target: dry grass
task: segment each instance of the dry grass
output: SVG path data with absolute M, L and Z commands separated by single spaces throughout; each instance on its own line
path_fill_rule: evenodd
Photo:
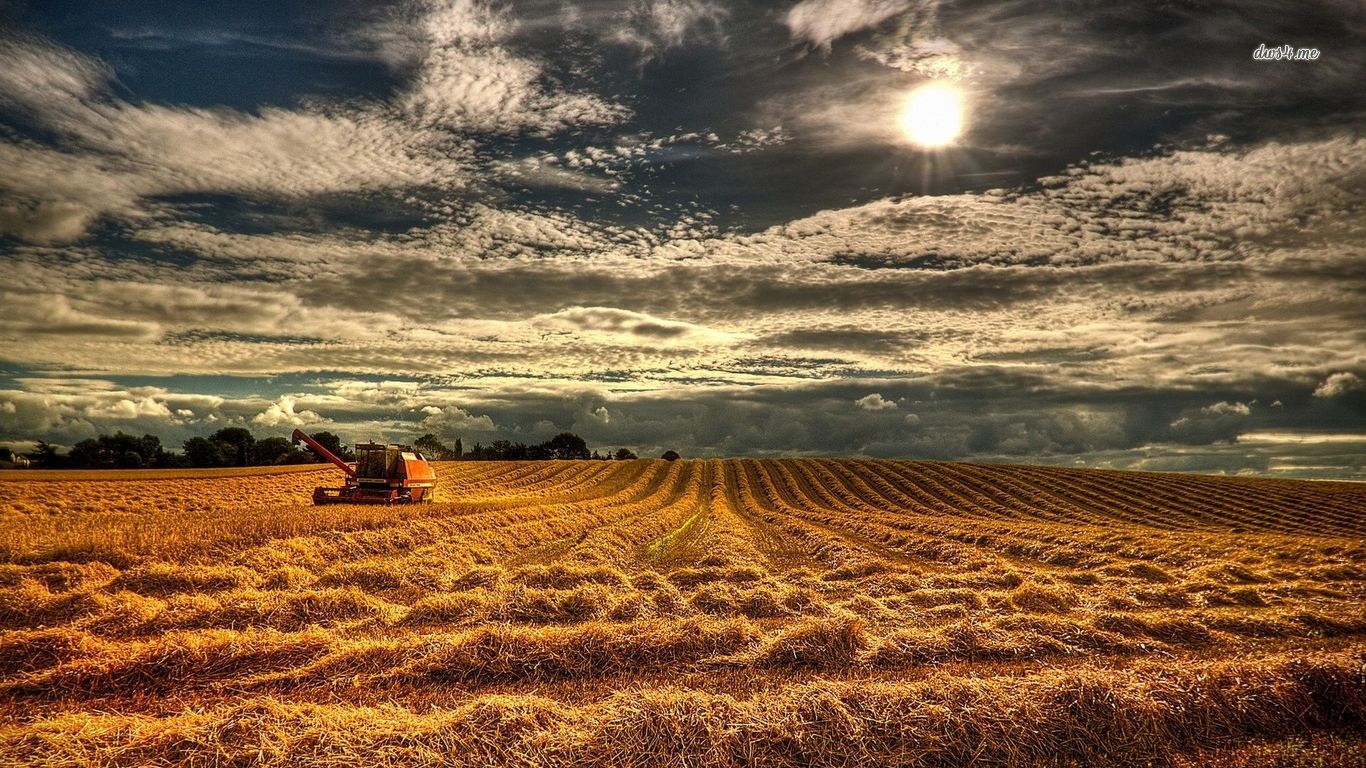
M 531 766 L 1160 765 L 1269 766 L 1362 765 L 1366 739 L 1366 490 L 1363 486 L 915 462 L 745 461 L 444 463 L 438 504 L 409 508 L 309 506 L 311 486 L 336 480 L 327 470 L 0 475 L 0 765 L 516 765 Z

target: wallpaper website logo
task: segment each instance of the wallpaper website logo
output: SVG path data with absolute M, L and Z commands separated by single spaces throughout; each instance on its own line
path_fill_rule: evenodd
M 1256 61 L 1317 61 L 1320 57 L 1319 49 L 1311 47 L 1296 47 L 1288 44 L 1272 47 L 1268 47 L 1264 42 L 1253 51 L 1252 58 Z

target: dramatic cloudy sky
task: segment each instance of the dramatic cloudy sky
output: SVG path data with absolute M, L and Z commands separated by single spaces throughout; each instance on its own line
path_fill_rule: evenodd
M 701 455 L 819 454 L 953 458 L 1366 479 L 1366 14 L 1358 0 L 1032 3 L 1021 0 L 586 1 L 214 2 L 0 1 L 0 444 L 71 443 L 103 431 L 155 432 L 170 444 L 235 423 L 267 436 L 300 425 L 356 438 L 407 439 L 430 430 L 448 439 L 537 441 L 569 429 L 598 446 Z M 961 92 L 967 121 L 956 143 L 931 151 L 910 142 L 897 119 L 910 92 L 933 80 Z M 1319 48 L 1318 61 L 1254 61 L 1260 45 Z

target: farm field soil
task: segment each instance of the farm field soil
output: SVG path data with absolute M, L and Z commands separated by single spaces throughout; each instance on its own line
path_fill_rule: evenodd
M 441 463 L 436 503 L 403 507 L 311 506 L 312 487 L 339 482 L 332 468 L 193 473 L 0 473 L 0 765 L 617 766 L 1024 766 L 1063 765 L 1362 766 L 1366 749 L 1366 485 L 912 461 L 748 460 Z

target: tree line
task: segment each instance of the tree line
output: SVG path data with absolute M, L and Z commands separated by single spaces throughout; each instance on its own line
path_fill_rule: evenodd
M 197 436 L 184 441 L 179 452 L 168 450 L 156 435 L 146 434 L 140 437 L 119 431 L 112 435 L 103 434 L 77 442 L 66 454 L 59 453 L 55 446 L 41 441 L 28 455 L 34 466 L 48 468 L 94 469 L 107 468 L 131 469 L 146 468 L 200 468 L 302 464 L 322 461 L 313 451 L 296 447 L 287 437 L 273 436 L 258 440 L 248 429 L 228 426 L 208 436 Z M 320 442 L 343 458 L 354 459 L 353 455 L 345 449 L 337 435 L 325 431 L 312 435 Z
M 246 428 L 226 427 L 206 436 L 195 436 L 183 442 L 180 452 L 168 451 L 156 435 L 147 434 L 140 437 L 119 431 L 112 435 L 102 435 L 77 442 L 67 454 L 59 453 L 55 446 L 41 441 L 27 456 L 35 467 L 84 469 L 199 468 L 284 465 L 322 462 L 322 458 L 306 447 L 297 447 L 286 437 L 275 436 L 258 439 Z M 453 446 L 447 446 L 434 434 L 426 434 L 414 441 L 413 448 L 434 460 L 633 459 L 637 456 L 625 447 L 608 456 L 590 450 L 582 437 L 566 432 L 534 445 L 498 440 L 486 446 L 478 443 L 467 452 L 458 437 Z M 333 432 L 319 431 L 310 435 L 334 454 L 348 462 L 356 457 Z M 0 462 L 11 459 L 8 449 L 1 449 Z
M 637 454 L 623 447 L 610 454 L 603 454 L 596 450 L 590 451 L 584 439 L 570 432 L 563 432 L 544 442 L 531 445 L 503 440 L 497 440 L 487 445 L 477 443 L 467 451 L 458 437 L 453 446 L 444 445 L 435 435 L 427 434 L 415 440 L 414 447 L 428 457 L 440 460 L 610 460 L 627 460 L 637 458 Z

